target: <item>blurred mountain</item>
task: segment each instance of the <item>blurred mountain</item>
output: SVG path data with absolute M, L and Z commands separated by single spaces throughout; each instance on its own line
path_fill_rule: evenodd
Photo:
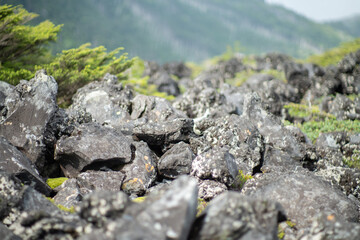
M 223 53 L 227 46 L 234 46 L 235 42 L 241 52 L 256 54 L 275 51 L 302 58 L 338 45 L 342 41 L 350 40 L 353 33 L 336 30 L 329 25 L 317 23 L 278 5 L 271 5 L 261 0 L 130 0 L 108 0 L 104 1 L 92 0 L 6 0 L 1 2 L 14 5 L 21 4 L 29 11 L 41 14 L 34 23 L 49 19 L 57 24 L 65 24 L 59 36 L 58 42 L 51 47 L 56 52 L 78 46 L 89 41 L 93 46 L 102 45 L 111 50 L 122 45 L 130 55 L 160 62 L 171 61 L 199 61 Z
M 360 37 L 360 14 L 354 16 L 337 21 L 328 22 L 327 24 L 336 29 L 343 32 L 343 33 L 356 37 Z

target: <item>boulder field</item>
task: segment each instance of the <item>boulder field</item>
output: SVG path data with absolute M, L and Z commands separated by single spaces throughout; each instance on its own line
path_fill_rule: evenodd
M 171 63 L 161 66 L 148 61 L 144 74 L 149 76 L 149 83 L 156 85 L 160 91 L 176 96 L 173 101 L 139 94 L 110 74 L 105 75 L 102 81 L 92 82 L 77 90 L 70 107 L 62 109 L 56 103 L 58 87 L 55 79 L 43 70 L 38 71 L 32 80 L 22 80 L 16 87 L 0 81 L 0 239 L 77 239 L 81 240 L 122 239 L 201 239 L 205 240 L 222 239 L 297 239 L 301 240 L 320 239 L 360 239 L 360 169 L 347 166 L 343 159 L 360 153 L 360 132 L 334 131 L 320 134 L 316 141 L 312 140 L 294 124 L 284 124 L 284 120 L 305 123 L 308 117 L 294 117 L 283 106 L 291 104 L 319 105 L 322 114 L 339 120 L 360 121 L 360 51 L 348 55 L 336 66 L 325 68 L 310 64 L 297 63 L 285 55 L 273 54 L 255 58 L 256 65 L 246 65 L 240 56 L 220 62 L 191 79 L 191 70 L 182 63 Z M 238 86 L 227 84 L 227 79 L 232 79 L 245 70 L 257 72 Z M 65 177 L 66 181 L 51 189 L 46 180 Z M 278 79 L 272 75 L 264 74 L 264 70 L 275 70 L 284 74 L 286 80 Z

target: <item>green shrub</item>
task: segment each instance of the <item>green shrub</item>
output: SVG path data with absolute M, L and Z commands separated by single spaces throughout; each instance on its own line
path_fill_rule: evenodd
M 308 118 L 320 120 L 321 119 L 336 119 L 336 117 L 328 113 L 320 111 L 319 107 L 315 105 L 311 106 L 309 106 L 301 104 L 289 103 L 290 104 L 284 106 L 284 108 L 288 110 L 289 115 L 292 117 L 304 118 L 308 117 Z
M 235 179 L 234 182 L 231 187 L 236 190 L 238 190 L 242 189 L 243 186 L 246 182 L 248 180 L 254 178 L 250 175 L 245 175 L 241 169 L 240 171 L 239 169 L 238 174 Z
M 1 5 L 0 8 L 0 50 L 0 80 L 8 82 L 12 84 L 17 84 L 22 79 L 30 79 L 34 74 L 34 66 L 41 64 L 49 60 L 50 56 L 49 51 L 45 48 L 48 43 L 56 40 L 57 34 L 61 29 L 61 25 L 56 26 L 49 21 L 45 21 L 35 26 L 26 25 L 26 23 L 38 16 L 37 14 L 27 12 L 22 6 Z
M 119 52 L 122 48 L 115 49 L 114 51 L 107 53 L 105 47 L 101 46 L 94 48 L 89 48 L 90 44 L 85 44 L 75 49 L 65 50 L 56 56 L 55 58 L 51 63 L 36 67 L 36 70 L 43 68 L 47 71 L 48 74 L 53 76 L 57 82 L 59 87 L 58 94 L 58 102 L 61 106 L 65 107 L 71 103 L 71 98 L 77 89 L 92 81 L 99 80 L 107 73 L 115 74 L 120 80 L 124 77 L 123 72 L 131 66 L 134 60 L 128 60 L 126 53 L 116 57 Z
M 323 53 L 323 54 L 310 56 L 306 61 L 306 62 L 310 62 L 325 67 L 331 65 L 335 65 L 348 54 L 352 52 L 354 52 L 360 49 L 360 38 L 357 39 L 353 41 L 341 44 L 340 46 L 327 51 Z

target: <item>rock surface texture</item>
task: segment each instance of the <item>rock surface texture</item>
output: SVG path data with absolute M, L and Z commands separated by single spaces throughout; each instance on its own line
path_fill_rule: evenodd
M 248 59 L 240 56 L 221 61 L 203 71 L 193 79 L 191 71 L 184 63 L 170 63 L 162 65 L 145 61 L 144 77 L 160 91 L 176 96 L 172 102 L 159 97 L 139 94 L 114 76 L 107 73 L 101 81 L 92 82 L 77 90 L 71 106 L 66 109 L 59 108 L 56 101 L 58 85 L 55 79 L 42 70 L 37 72 L 31 81 L 22 80 L 16 87 L 0 81 L 0 239 L 77 239 L 81 240 L 124 239 L 195 239 L 211 240 L 232 239 L 270 240 L 275 239 L 301 240 L 320 239 L 360 239 L 360 81 L 360 51 L 347 55 L 337 66 L 324 68 L 311 64 L 301 64 L 282 54 L 272 54 Z M 239 80 L 242 73 L 256 73 L 237 84 L 229 85 Z

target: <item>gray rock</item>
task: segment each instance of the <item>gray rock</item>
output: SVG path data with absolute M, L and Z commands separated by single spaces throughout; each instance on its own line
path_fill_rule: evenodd
M 261 100 L 257 93 L 250 93 L 245 97 L 244 106 L 244 111 L 241 117 L 250 122 L 254 122 L 254 124 L 261 135 L 263 136 L 265 145 L 270 145 L 273 147 L 285 152 L 293 159 L 297 161 L 303 160 L 305 156 L 305 149 L 303 145 L 299 143 L 295 136 L 288 131 L 281 123 L 279 119 L 272 115 L 266 112 L 261 106 Z
M 35 211 L 39 211 L 50 214 L 61 214 L 61 211 L 53 204 L 41 194 L 32 188 L 31 187 L 27 187 L 20 193 L 22 194 L 21 199 L 19 202 L 19 208 L 23 211 L 28 212 Z
M 230 186 L 233 182 L 238 173 L 238 171 L 234 156 L 227 151 L 229 150 L 218 148 L 216 148 L 201 154 L 196 157 L 193 161 L 192 166 L 191 175 L 204 180 L 208 179 L 209 180 L 215 180 Z
M 156 156 L 151 150 L 145 142 L 134 142 L 134 158 L 132 162 L 127 164 L 122 167 L 121 171 L 125 176 L 121 188 L 123 191 L 129 194 L 141 195 L 155 182 L 157 175 L 156 163 L 157 161 Z
M 18 207 L 18 204 L 21 198 L 21 194 L 20 193 L 23 188 L 21 185 L 20 181 L 14 176 L 7 173 L 3 171 L 0 171 L 0 220 L 2 220 L 10 214 L 10 213 L 13 209 Z
M 255 57 L 257 64 L 257 70 L 265 70 L 274 69 L 279 71 L 283 71 L 285 67 L 285 64 L 292 61 L 291 57 L 288 56 L 284 54 L 274 53 L 269 53 L 264 56 L 266 57 Z
M 48 76 L 44 70 L 41 70 L 36 73 L 34 78 L 29 81 L 23 81 L 19 84 L 16 87 L 17 94 L 7 96 L 8 106 L 8 111 L 6 119 L 0 126 L 0 135 L 2 135 L 13 145 L 22 151 L 37 167 L 41 173 L 48 161 L 52 161 L 53 157 L 53 152 L 49 151 L 47 147 L 54 144 L 54 142 L 49 143 L 44 139 L 48 124 L 57 110 L 56 98 L 57 90 L 57 84 L 54 78 L 50 76 Z
M 160 175 L 168 178 L 176 178 L 177 176 L 190 173 L 191 169 L 192 162 L 195 156 L 191 149 L 189 145 L 183 142 L 180 142 L 176 144 L 169 150 L 159 159 L 158 166 L 158 170 Z
M 347 136 L 345 132 L 334 132 L 330 133 L 320 133 L 319 137 L 317 139 L 316 144 L 316 148 L 317 152 L 322 159 L 325 159 L 322 161 L 317 162 L 318 168 L 323 168 L 323 166 L 322 162 L 326 161 L 327 164 L 330 164 L 334 166 L 343 166 L 343 154 L 341 150 L 343 146 L 347 143 Z
M 1 222 L 0 225 L 0 235 L 3 240 L 21 240 L 21 238 L 20 237 L 16 235 L 4 225 Z
M 309 77 L 309 72 L 307 68 L 302 64 L 291 62 L 290 62 L 286 64 L 284 69 L 286 77 L 288 84 L 294 87 L 298 90 L 300 97 L 304 96 L 305 92 L 311 87 L 311 81 Z
M 360 239 L 360 224 L 344 221 L 333 215 L 321 214 L 315 218 L 310 229 L 308 233 L 303 236 L 299 237 L 299 240 L 309 240 L 313 239 L 324 240 L 328 239 L 345 240 L 355 240 Z
M 51 192 L 51 189 L 45 182 L 39 174 L 36 168 L 32 162 L 21 152 L 16 148 L 9 143 L 6 139 L 0 136 L 0 151 L 2 156 L 0 160 L 0 169 L 8 173 L 12 174 L 21 180 L 23 184 L 32 185 L 37 190 L 47 196 L 49 196 Z
M 179 79 L 184 78 L 189 78 L 191 75 L 191 71 L 193 71 L 182 62 L 171 62 L 163 65 L 162 68 L 169 74 L 177 76 Z
M 325 111 L 333 115 L 339 120 L 344 120 L 348 119 L 353 120 L 360 119 L 360 112 L 357 108 L 357 107 L 356 103 L 351 100 L 346 96 L 345 95 L 337 94 L 335 98 L 333 97 L 327 97 L 322 101 L 320 109 Z
M 277 239 L 278 223 L 286 219 L 282 209 L 280 205 L 274 202 L 267 200 L 259 200 L 242 196 L 240 193 L 232 192 L 227 192 L 222 194 L 210 202 L 206 209 L 204 210 L 194 224 L 190 239 L 273 239 Z
M 228 189 L 226 185 L 222 183 L 216 181 L 210 180 L 198 180 L 199 184 L 198 183 L 199 191 L 199 198 L 201 198 L 207 201 L 212 199 L 224 192 Z
M 116 76 L 110 75 L 106 75 L 102 81 L 98 82 L 92 82 L 77 90 L 77 93 L 73 97 L 73 102 L 69 109 L 84 108 L 86 112 L 90 113 L 93 119 L 100 124 L 108 124 L 112 126 L 118 126 L 130 119 L 131 100 L 133 97 L 133 92 L 128 88 L 124 88 L 120 82 L 119 84 Z
M 76 207 L 77 212 L 79 212 L 79 216 L 88 222 L 93 224 L 98 227 L 101 227 L 105 226 L 107 222 L 113 219 L 120 218 L 125 210 L 131 203 L 128 197 L 124 192 L 95 191 L 85 197 L 79 206 Z
M 64 182 L 63 184 L 56 188 L 57 193 L 53 198 L 55 204 L 64 206 L 65 207 L 70 209 L 72 207 L 80 204 L 84 194 L 82 192 L 78 184 L 76 179 L 72 178 L 74 179 L 69 179 Z
M 242 170 L 244 174 L 252 174 L 254 168 L 260 166 L 262 155 L 264 148 L 263 139 L 256 127 L 252 122 L 245 118 L 234 115 L 230 115 L 232 116 L 217 119 L 212 125 L 212 126 L 203 131 L 203 135 L 207 143 L 208 143 L 213 147 L 228 147 L 231 154 L 235 157 L 238 168 Z M 203 122 L 200 122 L 195 126 L 201 129 L 206 127 L 202 127 Z M 198 155 L 199 151 L 197 151 Z
M 177 82 L 173 79 L 171 77 L 167 72 L 163 71 L 158 71 L 149 78 L 148 83 L 149 84 L 153 84 L 157 86 L 157 90 L 160 92 L 164 92 L 168 94 L 169 95 L 177 96 L 180 94 L 180 90 Z
M 79 174 L 76 179 L 80 188 L 85 188 L 90 190 L 88 191 L 99 190 L 104 190 L 108 191 L 117 192 L 121 190 L 121 186 L 125 178 L 125 176 L 122 172 L 116 171 L 92 171 L 90 170 Z
M 345 220 L 355 222 L 359 220 L 359 213 L 355 204 L 350 200 L 337 188 L 332 187 L 329 183 L 324 181 L 317 177 L 312 173 L 300 168 L 298 171 L 288 172 L 272 172 L 264 174 L 255 175 L 253 179 L 248 180 L 245 184 L 242 190 L 244 194 L 256 199 L 268 199 L 279 202 L 284 208 L 287 216 L 291 221 L 295 222 L 298 227 L 305 227 L 312 223 L 311 217 L 323 212 L 327 214 L 335 214 Z
M 114 235 L 119 239 L 123 239 L 127 237 L 130 239 L 139 239 L 139 237 L 146 237 L 143 239 L 150 239 L 143 233 L 147 233 L 150 236 L 157 236 L 157 239 L 177 239 L 184 240 L 188 237 L 192 224 L 194 221 L 196 216 L 197 200 L 197 193 L 198 191 L 196 181 L 187 176 L 182 176 L 172 182 L 168 191 L 162 194 L 150 195 L 143 203 L 131 206 L 125 213 L 133 218 L 125 217 L 125 216 L 114 224 L 114 228 L 111 232 L 108 227 L 108 231 L 113 237 Z M 139 229 L 145 232 L 139 232 L 134 229 Z
M 134 148 L 130 140 L 128 139 L 122 134 L 114 130 L 93 123 L 83 124 L 77 127 L 73 132 L 70 137 L 63 137 L 56 143 L 55 160 L 57 160 L 62 167 L 64 174 L 69 177 L 76 177 L 80 172 L 93 169 L 97 170 L 103 167 L 114 169 L 118 169 L 123 165 L 132 161 L 134 157 L 133 155 Z

